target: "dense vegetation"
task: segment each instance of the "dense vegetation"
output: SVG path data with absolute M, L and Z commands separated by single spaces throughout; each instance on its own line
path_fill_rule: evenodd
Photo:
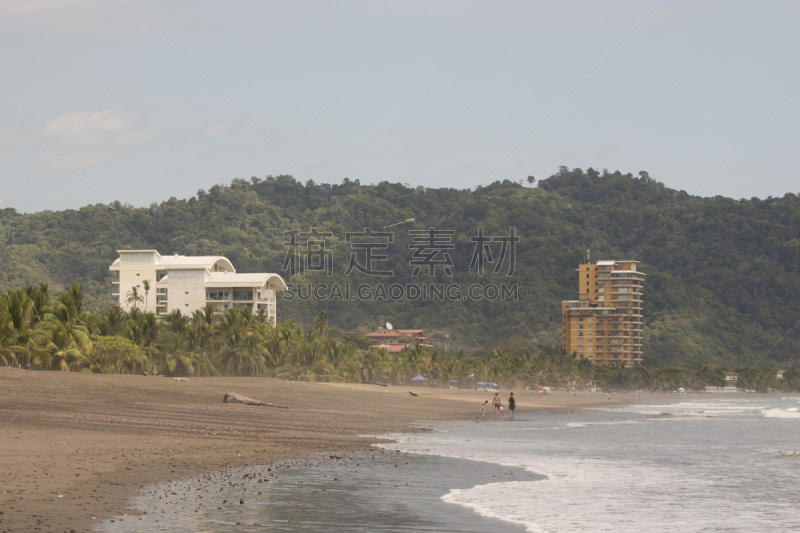
M 427 349 L 418 344 L 397 355 L 382 349 L 365 349 L 369 343 L 362 336 L 331 329 L 325 311 L 317 315 L 313 329 L 301 329 L 291 320 L 273 328 L 262 315 L 254 315 L 248 310 L 231 309 L 223 314 L 214 314 L 210 306 L 188 318 L 176 311 L 160 319 L 135 307 L 127 314 L 115 305 L 98 314 L 83 310 L 83 291 L 75 284 L 51 300 L 47 284 L 0 293 L 0 364 L 32 369 L 82 371 L 100 373 L 149 373 L 173 376 L 274 376 L 289 380 L 333 381 L 408 384 L 411 377 L 422 373 L 434 384 L 446 385 L 453 380 L 464 386 L 473 386 L 479 381 L 496 382 L 507 388 L 546 386 L 583 389 L 588 386 L 622 389 L 676 390 L 680 387 L 701 389 L 707 385 L 725 385 L 723 370 L 706 365 L 654 368 L 601 368 L 586 360 L 579 361 L 556 348 L 528 347 L 516 354 L 499 348 L 485 357 Z M 737 367 L 741 387 L 759 391 L 800 389 L 800 369 L 791 369 L 781 381 L 767 370 L 755 367 Z
M 459 286 L 517 284 L 517 301 L 496 299 L 372 300 L 347 301 L 295 298 L 278 301 L 279 319 L 294 321 L 279 327 L 301 332 L 323 311 L 337 330 L 364 333 L 388 320 L 400 328 L 425 328 L 441 351 L 447 334 L 450 351 L 460 350 L 487 361 L 496 353 L 533 354 L 560 343 L 560 301 L 577 297 L 575 268 L 591 249 L 591 260 L 626 258 L 640 260 L 639 269 L 646 273 L 644 351 L 648 371 L 665 367 L 730 369 L 746 365 L 770 371 L 793 368 L 800 350 L 800 206 L 794 193 L 778 198 L 741 200 L 694 197 L 668 188 L 647 176 L 564 168 L 532 188 L 508 180 L 472 191 L 405 186 L 388 182 L 367 186 L 347 180 L 337 185 L 301 183 L 288 176 L 238 179 L 185 200 L 172 199 L 140 209 L 117 202 L 61 212 L 21 214 L 11 209 L 0 210 L 0 289 L 7 291 L 45 282 L 58 292 L 78 282 L 86 293 L 84 306 L 98 316 L 111 311 L 111 274 L 108 269 L 119 248 L 158 249 L 162 254 L 227 255 L 240 272 L 278 272 L 294 285 L 453 284 Z M 375 268 L 394 272 L 389 278 L 347 270 L 351 256 L 366 253 L 348 241 L 347 232 L 377 231 L 410 218 L 416 220 L 386 229 L 394 235 Z M 290 276 L 291 231 L 310 232 L 313 227 L 322 233 L 331 271 L 304 269 Z M 430 229 L 449 231 L 436 257 L 449 259 L 429 272 L 424 266 L 415 277 L 415 235 L 409 232 Z M 486 268 L 482 277 L 474 269 L 476 238 L 482 232 L 498 241 L 487 241 Z M 512 231 L 518 236 L 512 272 L 508 254 L 501 263 L 501 239 Z

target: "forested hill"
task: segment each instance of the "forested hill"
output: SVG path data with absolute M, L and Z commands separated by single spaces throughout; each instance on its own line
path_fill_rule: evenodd
M 338 185 L 301 183 L 288 176 L 234 180 L 230 185 L 218 185 L 187 200 L 174 199 L 139 209 L 119 202 L 60 212 L 20 214 L 9 208 L 0 212 L 0 290 L 44 282 L 54 291 L 78 281 L 98 309 L 113 305 L 109 267 L 120 249 L 157 249 L 161 254 L 225 255 L 240 272 L 276 272 L 301 290 L 291 299 L 278 301 L 279 320 L 295 319 L 308 327 L 323 309 L 334 327 L 364 333 L 389 320 L 397 328 L 425 328 L 441 349 L 447 333 L 450 347 L 485 351 L 502 345 L 511 350 L 529 343 L 560 345 L 560 301 L 578 297 L 576 268 L 590 250 L 592 259 L 635 259 L 647 275 L 644 292 L 645 334 L 644 353 L 647 361 L 754 363 L 771 359 L 790 365 L 800 353 L 800 205 L 796 195 L 758 200 L 695 197 L 665 187 L 645 174 L 635 175 L 562 168 L 557 174 L 530 187 L 505 180 L 473 191 L 403 186 L 387 182 L 367 186 L 347 180 Z M 450 295 L 414 298 L 409 285 L 451 287 Z M 365 228 L 391 235 L 364 238 Z M 490 287 L 510 290 L 505 299 Z M 367 286 L 367 291 L 356 295 L 357 286 Z M 369 244 L 387 243 L 386 250 Z

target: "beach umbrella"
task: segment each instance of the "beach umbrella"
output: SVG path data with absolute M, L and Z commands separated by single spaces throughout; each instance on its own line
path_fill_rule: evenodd
M 452 379 L 447 382 L 449 383 L 458 383 L 458 381 L 453 379 Z

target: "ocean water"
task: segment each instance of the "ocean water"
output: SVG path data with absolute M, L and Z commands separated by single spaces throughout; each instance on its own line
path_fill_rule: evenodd
M 306 531 L 599 532 L 661 532 L 800 531 L 800 397 L 749 395 L 710 397 L 703 395 L 665 395 L 645 398 L 642 403 L 628 406 L 568 411 L 524 413 L 524 400 L 516 421 L 487 419 L 435 425 L 433 432 L 389 435 L 379 452 L 315 458 L 307 461 L 243 469 L 148 487 L 135 502 L 148 515 L 119 517 L 98 525 L 100 531 Z
M 431 435 L 394 435 L 399 444 L 386 445 L 410 453 L 463 458 L 522 468 L 545 476 L 545 480 L 481 482 L 470 488 L 455 488 L 442 497 L 443 501 L 474 510 L 479 515 L 521 525 L 531 532 L 661 532 L 800 531 L 800 398 L 753 395 L 709 398 L 703 395 L 670 395 L 625 407 L 539 414 L 508 423 L 479 425 L 447 424 Z

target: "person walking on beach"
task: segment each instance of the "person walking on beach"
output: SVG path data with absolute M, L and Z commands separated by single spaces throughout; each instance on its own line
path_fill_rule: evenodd
M 495 409 L 495 415 L 496 417 L 500 417 L 500 412 L 502 407 L 502 403 L 498 393 L 495 393 L 493 400 L 493 405 Z
M 513 394 L 513 392 L 511 392 L 509 397 L 508 400 L 509 420 L 513 420 L 515 417 L 515 411 L 516 405 L 515 398 Z
M 482 405 L 482 416 L 485 417 L 486 407 L 489 402 L 488 400 L 485 400 L 483 404 Z

